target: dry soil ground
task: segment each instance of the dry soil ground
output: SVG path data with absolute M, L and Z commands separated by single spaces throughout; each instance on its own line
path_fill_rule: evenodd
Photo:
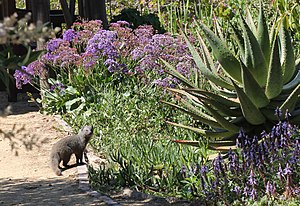
M 86 205 L 107 205 L 102 201 L 94 198 L 81 191 L 78 187 L 77 172 L 76 168 L 74 167 L 63 172 L 63 176 L 57 177 L 51 170 L 49 166 L 49 152 L 54 142 L 67 134 L 58 123 L 53 116 L 48 116 L 41 114 L 35 104 L 24 101 L 19 101 L 12 104 L 12 114 L 6 117 L 0 117 L 0 131 L 1 129 L 0 138 L 0 205 Z M 5 93 L 1 93 L 0 100 L 0 109 L 7 104 Z
M 79 189 L 80 184 L 78 184 L 80 178 L 83 173 L 82 168 L 86 169 L 85 165 L 81 166 L 78 171 L 76 166 L 64 171 L 62 176 L 56 176 L 49 166 L 49 154 L 52 146 L 58 139 L 68 135 L 66 129 L 56 117 L 47 115 L 41 114 L 38 107 L 33 103 L 29 101 L 21 95 L 17 103 L 11 103 L 11 114 L 5 117 L 0 117 L 0 206 L 18 205 L 35 206 L 57 206 L 64 205 L 68 206 L 79 205 L 108 205 L 153 206 L 167 205 L 180 206 L 189 205 L 187 202 L 162 198 L 150 196 L 145 194 L 126 189 L 118 193 L 111 194 L 109 198 L 98 193 L 96 198 Z M 8 104 L 7 100 L 7 96 L 5 92 L 0 92 L 0 111 Z M 74 156 L 70 163 L 75 163 Z

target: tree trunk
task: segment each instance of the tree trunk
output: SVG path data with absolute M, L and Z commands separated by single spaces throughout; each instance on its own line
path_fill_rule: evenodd
M 108 27 L 108 23 L 106 9 L 106 5 L 105 0 L 80 0 L 78 1 L 79 5 L 79 15 L 83 18 L 88 20 L 92 20 L 99 19 L 101 20 L 105 29 Z
M 34 0 L 34 4 L 31 5 L 32 7 L 33 22 L 38 25 L 39 24 L 43 24 L 49 22 L 50 22 L 50 1 L 48 0 Z M 44 90 L 49 90 L 50 87 L 48 83 L 48 75 L 46 71 L 40 74 L 40 82 L 41 96 L 42 100 L 44 96 Z M 44 49 L 46 43 L 38 41 L 37 44 L 37 50 L 41 50 Z

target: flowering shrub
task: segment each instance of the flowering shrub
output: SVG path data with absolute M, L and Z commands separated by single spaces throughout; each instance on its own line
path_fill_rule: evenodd
M 227 155 L 227 159 L 220 154 L 212 161 L 203 166 L 191 166 L 189 170 L 185 165 L 180 172 L 186 178 L 185 182 L 189 185 L 190 193 L 207 202 L 218 200 L 226 204 L 231 204 L 234 202 L 243 201 L 247 199 L 253 200 L 258 200 L 265 196 L 270 200 L 277 199 L 287 199 L 293 197 L 299 197 L 300 191 L 300 187 L 299 182 L 300 178 L 299 167 L 300 161 L 299 157 L 300 151 L 299 134 L 296 127 L 292 125 L 287 121 L 279 121 L 272 129 L 270 133 L 263 132 L 261 135 L 262 140 L 258 142 L 258 137 L 251 138 L 241 130 L 237 142 L 237 151 L 230 150 Z
M 174 37 L 169 34 L 156 34 L 152 26 L 141 26 L 134 30 L 129 27 L 129 23 L 123 21 L 119 21 L 110 25 L 110 30 L 102 30 L 101 21 L 97 20 L 81 23 L 75 23 L 72 28 L 64 32 L 62 38 L 53 39 L 47 42 L 46 54 L 42 55 L 39 61 L 45 65 L 44 69 L 49 70 L 49 68 L 54 69 L 58 74 L 62 75 L 66 70 L 70 81 L 73 72 L 83 67 L 86 72 L 93 73 L 93 68 L 100 65 L 106 68 L 103 72 L 110 76 L 130 75 L 133 74 L 145 75 L 151 78 L 160 77 L 157 79 L 152 79 L 151 81 L 161 86 L 174 86 L 178 83 L 175 79 L 170 77 L 165 73 L 164 68 L 159 62 L 159 58 L 165 59 L 173 62 L 179 72 L 188 77 L 191 70 L 194 67 L 192 58 L 188 53 L 188 49 L 183 39 L 179 37 Z M 28 83 L 28 74 L 17 72 L 15 76 L 19 88 L 22 83 Z M 33 64 L 27 67 L 34 68 Z M 65 79 L 60 80 L 65 82 Z
M 9 17 L 5 17 L 3 21 L 0 22 L 0 78 L 5 84 L 6 88 L 9 94 L 9 84 L 12 79 L 7 69 L 15 71 L 16 84 L 18 88 L 21 88 L 21 85 L 31 82 L 33 77 L 39 75 L 43 67 L 43 63 L 39 61 L 25 67 L 20 68 L 20 65 L 28 64 L 33 61 L 37 59 L 41 52 L 42 51 L 32 51 L 30 43 L 39 41 L 40 42 L 45 42 L 47 38 L 52 38 L 58 30 L 53 30 L 48 28 L 43 25 L 35 25 L 29 22 L 31 18 L 30 14 L 26 14 L 24 18 L 18 19 L 16 13 Z M 23 55 L 25 56 L 22 56 L 17 52 L 15 48 L 21 48 L 28 53 Z

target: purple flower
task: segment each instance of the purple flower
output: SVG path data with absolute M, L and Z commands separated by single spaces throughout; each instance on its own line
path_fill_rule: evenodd
M 104 63 L 104 64 L 108 69 L 108 71 L 112 73 L 118 71 L 120 66 L 119 65 L 114 59 L 107 59 Z
M 52 92 L 57 89 L 58 89 L 59 93 L 60 92 L 64 90 L 66 89 L 64 88 L 66 88 L 64 84 L 60 83 L 57 83 L 53 84 L 50 88 L 50 92 Z
M 47 52 L 51 52 L 49 53 L 53 52 L 57 49 L 62 46 L 65 47 L 69 47 L 69 42 L 59 38 L 51 40 L 47 43 L 46 49 L 47 47 Z
M 268 181 L 266 187 L 266 194 L 270 196 L 275 196 L 276 192 L 276 188 L 274 183 L 274 185 L 269 182 L 271 181 Z
M 63 40 L 71 42 L 74 38 L 76 34 L 76 33 L 74 29 L 69 29 L 65 31 L 63 35 Z
M 257 192 L 255 188 L 253 187 L 249 195 L 252 200 L 253 198 L 253 200 L 257 199 Z
M 186 173 L 187 169 L 187 167 L 186 166 L 182 166 L 182 169 L 181 167 L 180 172 L 181 174 Z
M 208 172 L 208 167 L 205 165 L 204 164 L 201 168 L 200 172 L 203 176 L 204 175 Z
M 282 116 L 282 112 L 280 108 L 278 106 L 275 110 L 275 116 L 280 117 Z
M 43 72 L 47 72 L 45 69 L 45 64 L 38 60 L 31 63 L 27 66 L 22 66 L 21 69 L 15 71 L 14 76 L 14 77 L 16 80 L 16 87 L 19 89 L 21 89 L 23 84 L 24 85 L 27 84 L 31 82 L 33 77 L 40 75 Z
M 284 174 L 281 166 L 279 163 L 279 166 L 277 174 L 280 178 L 284 177 Z
M 240 195 L 241 191 L 240 187 L 239 186 L 235 186 L 233 190 L 236 194 L 236 195 Z
M 257 181 L 254 175 L 253 169 L 252 171 L 251 169 L 250 174 L 248 178 L 248 181 L 249 185 L 253 186 L 257 185 Z
M 283 174 L 286 175 L 291 175 L 292 173 L 292 169 L 289 165 L 287 162 L 286 167 L 283 171 Z

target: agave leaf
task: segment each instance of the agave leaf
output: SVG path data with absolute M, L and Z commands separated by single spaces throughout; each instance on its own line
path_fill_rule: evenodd
M 300 92 L 300 84 L 298 84 L 298 85 L 292 92 L 286 100 L 280 107 L 281 111 L 285 111 L 288 110 L 290 112 L 294 110 L 297 102 L 298 101 L 300 100 L 299 96 Z
M 291 116 L 290 121 L 295 124 L 298 125 L 300 124 L 300 108 L 296 110 L 295 109 L 292 113 L 291 111 Z
M 172 122 L 168 121 L 165 122 L 167 123 L 174 126 L 180 127 L 186 129 L 188 129 L 197 133 L 201 135 L 205 135 L 206 134 L 206 130 L 197 128 L 195 127 L 185 125 Z
M 265 94 L 263 90 L 259 85 L 250 72 L 245 66 L 242 62 L 241 64 L 243 81 L 243 86 L 245 94 L 251 99 L 257 108 L 261 108 L 264 107 L 269 104 L 270 101 L 269 100 Z
M 245 50 L 244 41 L 243 37 L 241 33 L 235 26 L 231 24 L 231 28 L 233 29 L 234 39 L 235 42 L 237 43 L 239 50 L 240 59 L 245 63 Z
M 266 87 L 265 90 L 266 96 L 270 99 L 271 99 L 277 96 L 281 93 L 283 87 L 282 70 L 280 62 L 279 52 L 278 39 L 277 37 L 273 43 L 269 68 L 268 74 Z
M 234 146 L 235 149 L 236 141 L 230 141 L 230 140 L 228 141 L 224 140 L 226 141 L 221 140 L 219 141 L 210 141 L 208 142 L 209 146 L 215 147 L 228 146 L 232 146 L 230 147 Z
M 245 50 L 245 64 L 249 69 L 255 79 L 259 84 L 261 87 L 265 86 L 266 82 L 267 72 L 267 66 L 265 58 L 260 46 L 255 36 L 243 18 L 241 16 L 241 22 L 243 31 Z
M 232 85 L 222 79 L 217 75 L 216 75 L 211 71 L 207 68 L 207 67 L 203 62 L 199 54 L 195 48 L 190 42 L 186 36 L 184 34 L 183 36 L 193 57 L 193 59 L 195 62 L 197 66 L 204 76 L 210 80 L 212 82 L 222 87 L 229 89 L 233 89 Z
M 193 89 L 188 88 L 184 88 L 185 91 L 189 92 L 193 92 L 193 95 L 202 95 L 208 97 L 206 98 L 214 99 L 214 100 L 219 102 L 224 105 L 231 107 L 239 107 L 240 105 L 240 104 L 227 98 L 225 98 L 219 95 L 215 94 L 211 92 L 200 89 L 192 88 Z
M 202 30 L 203 31 L 205 36 L 209 42 L 210 46 L 212 47 L 213 53 L 215 57 L 220 63 L 227 74 L 236 81 L 241 83 L 241 71 L 239 62 L 229 49 L 225 43 L 225 42 L 220 39 L 216 34 L 203 24 L 198 24 L 198 25 Z
M 184 101 L 183 103 L 186 108 L 181 107 L 175 104 L 173 104 L 169 102 L 162 101 L 162 102 L 180 110 L 184 112 L 193 117 L 193 119 L 201 121 L 202 123 L 212 127 L 219 128 L 221 127 L 219 123 L 215 121 L 212 117 L 206 114 L 201 112 L 201 111 L 194 107 L 190 104 L 187 102 L 183 100 L 180 101 Z
M 300 66 L 299 64 L 299 68 L 297 73 L 293 79 L 289 82 L 283 86 L 283 89 L 284 91 L 289 90 L 295 88 L 299 83 L 300 85 Z
M 208 104 L 209 104 L 214 108 L 220 113 L 226 116 L 231 117 L 242 116 L 242 112 L 241 112 L 240 108 L 236 108 L 229 107 L 213 99 L 203 98 L 203 101 Z
M 185 77 L 180 73 L 170 64 L 169 63 L 162 59 L 160 59 L 167 67 L 168 68 L 167 72 L 181 81 L 185 84 L 190 87 L 193 87 L 196 86 Z
M 217 70 L 213 61 L 213 59 L 210 52 L 209 51 L 203 39 L 197 30 L 197 36 L 201 46 L 203 58 L 209 70 L 210 70 L 215 74 L 217 75 Z
M 208 145 L 208 149 L 220 151 L 228 151 L 231 149 L 235 149 L 235 142 L 229 141 L 222 141 L 218 142 L 209 142 Z M 203 145 L 199 142 L 201 141 L 185 140 L 172 140 L 173 142 L 185 145 L 188 145 L 198 147 L 202 146 Z
M 167 90 L 172 91 L 172 92 L 181 94 L 187 97 L 198 104 L 202 105 L 202 102 L 196 97 L 183 90 L 179 89 L 169 88 L 167 88 Z
M 262 113 L 261 112 L 254 104 L 244 92 L 241 88 L 240 88 L 233 82 L 236 92 L 237 92 L 241 107 L 243 114 L 245 118 L 250 124 L 255 125 L 263 124 L 266 120 Z
M 253 33 L 256 33 L 257 32 L 255 24 L 252 16 L 248 6 L 246 8 L 246 21 L 248 26 L 249 24 L 249 27 Z
M 284 18 L 283 20 L 280 29 L 279 35 L 281 47 L 281 62 L 283 74 L 283 83 L 285 83 L 289 82 L 294 74 L 295 70 L 295 57 L 291 40 L 291 37 L 286 25 L 285 20 Z
M 199 141 L 187 140 L 172 140 L 173 142 L 185 145 L 188 145 L 198 147 L 202 146 L 200 142 Z
M 227 120 L 222 116 L 220 114 L 204 101 L 204 103 L 203 101 L 205 107 L 217 121 L 223 128 L 231 132 L 235 133 L 239 132 L 240 128 L 234 124 Z
M 269 49 L 271 48 L 269 35 L 267 23 L 263 10 L 263 3 L 261 0 L 261 3 L 259 13 L 258 21 L 257 38 L 258 42 L 264 55 L 265 60 L 268 66 L 269 63 L 271 50 Z
M 193 127 L 168 121 L 165 122 L 174 126 L 180 127 L 186 129 L 188 129 L 197 133 L 205 136 L 209 138 L 216 139 L 222 139 L 228 137 L 230 137 L 235 134 L 235 133 L 227 131 L 210 131 Z

